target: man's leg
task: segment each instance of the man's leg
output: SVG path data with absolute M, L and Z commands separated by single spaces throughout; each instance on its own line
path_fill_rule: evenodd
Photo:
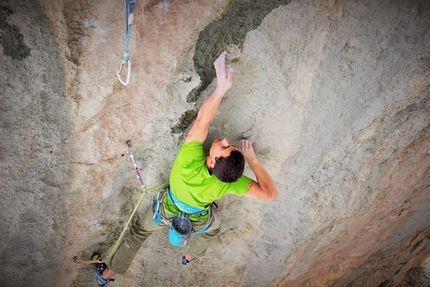
M 210 226 L 203 234 L 196 234 L 191 243 L 187 253 L 184 257 L 189 261 L 195 258 L 204 255 L 207 249 L 210 244 L 220 232 L 221 225 L 221 221 L 219 216 L 215 213 L 211 212 L 211 213 L 207 220 L 198 222 L 192 222 L 194 230 L 197 232 L 203 228 L 210 222 Z
M 152 220 L 153 214 L 153 206 L 151 206 L 137 222 L 131 226 L 129 234 L 124 237 L 115 253 L 109 260 L 107 264 L 109 268 L 104 271 L 102 275 L 106 279 L 112 278 L 115 273 L 124 274 L 127 270 L 142 244 L 151 233 L 156 230 L 161 228 L 166 225 L 164 221 L 159 225 L 155 224 Z

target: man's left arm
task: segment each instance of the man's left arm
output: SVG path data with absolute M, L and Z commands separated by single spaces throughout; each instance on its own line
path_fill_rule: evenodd
M 256 177 L 256 181 L 252 180 L 250 184 L 249 188 L 245 196 L 253 198 L 261 199 L 266 200 L 272 200 L 278 198 L 278 191 L 274 182 L 270 175 L 257 159 L 252 146 L 252 142 L 249 140 L 241 140 L 239 143 L 238 148 L 243 154 L 251 169 L 254 173 Z

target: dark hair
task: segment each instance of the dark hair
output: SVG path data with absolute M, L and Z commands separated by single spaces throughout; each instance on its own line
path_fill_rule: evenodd
M 220 180 L 224 182 L 234 182 L 240 178 L 244 171 L 245 161 L 244 157 L 241 152 L 237 151 L 238 150 L 233 150 L 228 157 L 217 157 L 215 166 L 210 171 Z

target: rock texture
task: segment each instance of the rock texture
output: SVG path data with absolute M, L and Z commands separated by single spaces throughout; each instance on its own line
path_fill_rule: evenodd
M 219 202 L 219 212 L 224 221 L 221 233 L 202 258 L 185 267 L 180 264 L 180 258 L 185 251 L 168 245 L 165 229 L 155 232 L 143 245 L 132 265 L 121 281 L 130 286 L 397 286 L 409 270 L 416 270 L 430 254 L 430 3 L 426 1 L 332 1 L 278 1 L 214 0 L 175 1 L 141 0 L 136 3 L 130 41 L 131 81 L 126 88 L 114 76 L 122 61 L 125 34 L 123 2 L 117 1 L 46 0 L 5 0 L 0 5 L 0 110 L 1 203 L 0 208 L 0 286 L 95 286 L 91 270 L 79 262 L 96 250 L 108 255 L 141 195 L 141 191 L 125 149 L 125 141 L 131 139 L 133 153 L 147 187 L 152 187 L 168 181 L 170 167 L 198 108 L 214 87 L 211 61 L 225 46 L 236 45 L 242 49 L 239 59 L 235 64 L 234 85 L 224 100 L 210 131 L 209 140 L 226 135 L 233 143 L 244 136 L 253 136 L 258 158 L 274 177 L 280 192 L 279 200 L 267 202 L 229 196 Z M 138 208 L 139 214 L 150 206 L 158 190 L 151 190 Z M 118 279 L 112 286 L 122 286 Z

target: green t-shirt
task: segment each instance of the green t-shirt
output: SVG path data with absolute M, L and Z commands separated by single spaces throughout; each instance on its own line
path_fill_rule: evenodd
M 251 179 L 243 175 L 237 181 L 230 183 L 221 182 L 215 175 L 210 174 L 205 164 L 206 158 L 203 149 L 203 142 L 188 142 L 183 144 L 173 165 L 170 175 L 170 186 L 174 196 L 179 200 L 193 207 L 204 209 L 211 203 L 221 198 L 226 194 L 235 194 L 242 197 L 248 190 Z

